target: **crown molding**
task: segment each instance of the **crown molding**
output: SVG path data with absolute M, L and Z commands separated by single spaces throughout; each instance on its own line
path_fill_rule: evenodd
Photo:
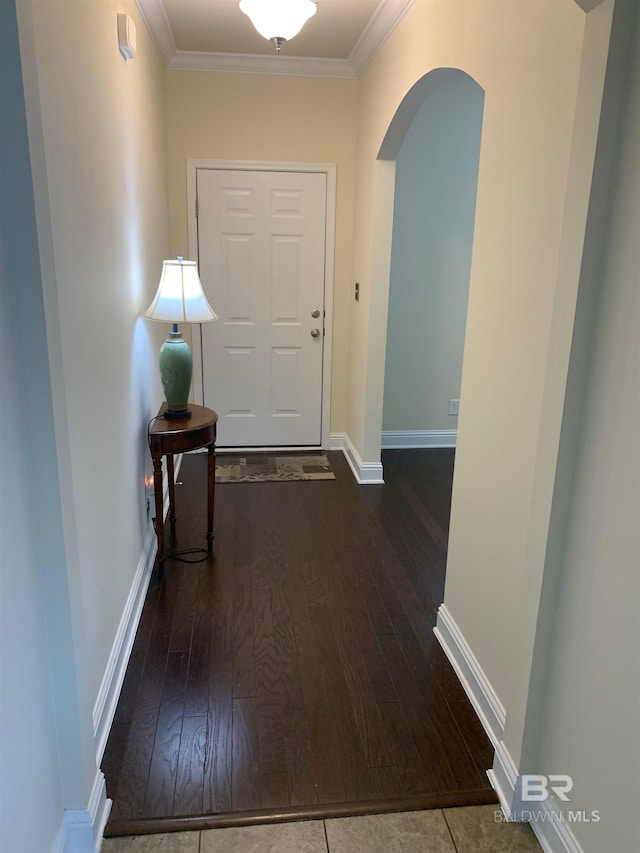
M 414 0 L 381 0 L 375 11 L 350 54 L 348 61 L 356 77 L 360 76 L 413 4 Z
M 605 0 L 575 0 L 575 3 L 587 14 L 602 3 Z
M 411 6 L 415 0 L 381 0 L 375 11 L 347 60 L 336 59 L 229 53 L 214 53 L 178 50 L 163 4 L 163 0 L 136 0 L 137 8 L 165 66 L 169 69 L 184 70 L 206 70 L 242 73 L 349 78 L 357 78 L 362 73 Z
M 159 0 L 136 0 L 136 5 L 153 42 L 156 47 L 165 66 L 169 67 L 171 61 L 177 52 L 176 42 L 165 11 L 163 3 Z
M 348 60 L 322 58 L 306 58 L 277 55 L 214 53 L 177 50 L 165 67 L 174 70 L 201 70 L 255 74 L 355 78 Z

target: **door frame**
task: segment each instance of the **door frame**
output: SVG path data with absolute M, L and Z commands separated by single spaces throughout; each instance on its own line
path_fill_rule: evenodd
M 221 160 L 199 159 L 187 159 L 187 206 L 189 257 L 199 262 L 198 249 L 198 235 L 196 209 L 198 169 L 285 172 L 322 173 L 326 175 L 324 310 L 324 330 L 322 376 L 321 422 L 321 435 L 320 448 L 330 450 L 330 423 L 333 311 L 336 206 L 336 180 L 337 168 L 335 163 L 325 163 Z M 195 400 L 203 404 L 202 324 L 198 330 L 192 330 L 192 346 L 194 363 L 199 366 L 194 370 L 192 390 Z M 241 448 L 233 448 L 235 453 Z M 296 450 L 306 449 L 297 446 Z M 268 448 L 272 450 L 287 448 Z M 315 444 L 311 449 L 318 449 Z

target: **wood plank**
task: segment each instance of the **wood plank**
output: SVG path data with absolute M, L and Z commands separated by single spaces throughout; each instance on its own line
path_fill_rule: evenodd
M 177 767 L 172 814 L 177 815 L 202 813 L 203 807 L 204 778 L 206 754 L 208 738 L 208 714 L 198 717 L 190 716 L 183 719 Z
M 269 490 L 263 490 L 259 508 L 262 521 L 258 533 L 262 546 L 254 562 L 254 627 L 257 706 L 261 772 L 268 774 L 287 773 L 287 736 L 292 712 L 304 705 L 299 667 L 300 656 L 295 634 L 294 612 L 299 605 L 302 592 L 299 575 L 289 569 L 297 564 L 297 553 L 289 534 L 295 525 L 295 509 L 288 506 L 287 516 L 290 522 L 286 527 L 280 526 L 271 509 L 277 504 L 269 498 Z
M 175 563 L 167 556 L 164 569 L 168 589 L 172 590 L 171 608 L 173 617 L 171 635 L 169 648 L 171 652 L 190 652 L 191 644 L 197 597 L 197 567 L 193 566 L 193 571 L 187 576 L 182 567 L 177 572 Z
M 233 699 L 232 726 L 233 750 L 232 785 L 232 804 L 234 812 L 259 808 L 261 799 L 260 782 L 260 771 L 256 699 Z
M 332 772 L 340 774 L 344 787 L 346 800 L 371 799 L 375 798 L 375 784 L 362 745 L 357 719 L 354 715 L 344 672 L 341 663 L 329 608 L 310 607 L 310 616 L 316 643 L 316 666 L 315 677 L 324 682 L 327 694 L 331 697 L 333 736 L 339 746 L 339 765 Z M 322 746 L 327 747 L 325 741 Z
M 188 654 L 184 652 L 171 652 L 168 657 L 164 686 L 155 735 L 142 815 L 147 818 L 173 814 L 173 802 L 183 721 L 184 701 L 184 691 L 188 668 Z
M 384 734 L 376 701 L 359 648 L 354 626 L 354 609 L 335 609 L 332 614 L 335 640 L 350 701 L 350 705 L 363 752 L 369 767 L 379 767 L 393 764 L 392 749 Z
M 145 795 L 164 683 L 171 630 L 171 613 L 167 606 L 165 585 L 155 569 L 153 578 L 154 592 L 157 596 L 152 628 L 149 638 L 146 654 L 137 656 L 136 665 L 143 659 L 142 671 L 131 669 L 131 680 L 137 679 L 138 683 L 133 706 L 126 705 L 126 712 L 120 716 L 131 720 L 127 739 L 120 765 L 119 775 L 112 786 L 115 797 L 112 808 L 112 819 L 117 820 L 124 817 L 142 817 Z M 119 743 L 108 740 L 103 766 L 107 767 L 112 750 L 120 748 Z M 129 704 L 132 693 L 122 700 Z
M 251 549 L 251 497 L 236 506 L 234 516 L 231 520 L 233 545 L 233 574 L 234 580 L 232 597 L 233 605 L 233 698 L 256 697 L 256 682 L 254 648 L 253 588 L 253 563 Z
M 232 669 L 230 629 L 224 626 L 218 626 L 214 631 L 212 642 L 212 672 L 209 697 L 209 714 L 208 737 L 205 762 L 203 804 L 204 813 L 228 812 L 232 810 L 232 772 L 233 752 L 232 729 Z
M 155 725 L 150 726 L 148 718 L 144 718 L 142 722 L 135 722 L 130 725 L 127 741 L 119 775 L 113 785 L 111 779 L 107 777 L 107 787 L 113 791 L 113 803 L 109 821 L 118 822 L 129 819 L 138 819 L 142 817 L 148 776 L 153 752 Z M 108 769 L 109 764 L 102 763 Z
M 297 778 L 304 777 L 306 768 L 300 767 L 299 759 L 303 756 L 311 756 L 318 802 L 334 803 L 347 801 L 347 797 L 343 764 L 343 753 L 341 739 L 336 736 L 337 730 L 334 720 L 336 704 L 328 689 L 327 680 L 320 665 L 321 653 L 316 644 L 314 635 L 306 630 L 297 637 L 302 659 L 306 662 L 301 671 L 302 684 L 308 727 L 308 749 L 295 751 L 296 742 L 291 740 L 288 755 L 288 764 L 290 776 L 290 790 L 295 790 L 293 772 L 297 768 Z M 294 762 L 297 757 L 298 767 Z
M 265 809 L 284 808 L 289 806 L 288 775 L 286 771 L 282 773 L 260 773 L 261 808 Z
M 114 724 L 111 728 L 101 768 L 105 776 L 107 787 L 107 797 L 113 800 L 118 796 L 118 785 L 131 728 L 130 724 Z
M 311 728 L 306 709 L 300 708 L 291 709 L 286 738 L 286 753 L 289 800 L 291 806 L 302 806 L 317 803 L 319 790 L 316 774 L 312 742 Z
M 388 784 L 394 792 L 403 792 L 406 796 L 419 794 L 428 789 L 429 785 L 428 777 L 423 771 L 422 763 L 407 723 L 404 712 L 399 702 L 380 704 L 379 710 L 386 736 L 390 743 L 394 744 L 394 766 L 389 770 L 390 776 Z
M 207 586 L 211 625 L 210 665 L 208 686 L 208 736 L 205 761 L 203 801 L 204 813 L 223 813 L 232 811 L 231 787 L 232 783 L 232 702 L 233 680 L 232 635 L 232 610 L 234 553 L 233 528 L 232 523 L 239 493 L 219 488 L 217 492 L 216 511 L 216 533 L 213 563 L 209 564 L 211 585 Z M 204 484 L 204 464 L 200 469 Z
M 207 564 L 197 578 L 197 592 L 194 607 L 194 617 L 189 659 L 189 666 L 184 698 L 184 715 L 198 717 L 208 714 L 212 658 L 211 651 L 214 625 L 211 600 L 215 583 L 215 574 Z

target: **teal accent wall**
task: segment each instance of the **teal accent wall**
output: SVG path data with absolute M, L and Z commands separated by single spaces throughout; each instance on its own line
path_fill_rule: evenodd
M 458 418 L 448 415 L 449 399 L 459 399 L 474 223 L 484 92 L 467 74 L 452 69 L 441 78 L 418 112 L 400 148 L 397 159 L 384 398 L 383 430 L 455 430 Z

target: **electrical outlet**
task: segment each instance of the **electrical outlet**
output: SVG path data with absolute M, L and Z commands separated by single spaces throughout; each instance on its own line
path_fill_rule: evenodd
M 146 477 L 144 482 L 145 490 L 147 513 L 148 517 L 153 520 L 156 516 L 155 501 L 155 494 L 153 482 L 153 477 L 149 476 Z
M 460 403 L 459 399 L 451 399 L 449 402 L 449 416 L 458 416 L 459 412 L 459 403 Z

